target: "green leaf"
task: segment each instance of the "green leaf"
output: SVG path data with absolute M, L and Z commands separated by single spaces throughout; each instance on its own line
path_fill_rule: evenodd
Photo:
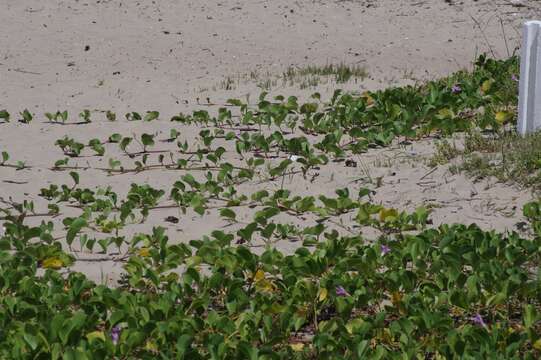
M 88 109 L 84 109 L 79 115 L 80 118 L 85 122 L 90 122 L 90 111 Z
M 81 229 L 87 225 L 87 221 L 84 218 L 80 217 L 73 220 L 74 221 L 70 224 L 66 237 L 66 241 L 70 246 L 75 238 L 75 237 L 81 230 Z
M 79 174 L 77 172 L 73 171 L 72 170 L 69 174 L 72 178 L 76 186 L 77 185 L 79 184 Z
M 220 211 L 220 215 L 233 221 L 237 220 L 236 219 L 236 213 L 232 210 L 228 208 L 222 208 Z
M 126 335 L 126 345 L 130 348 L 132 348 L 138 345 L 142 344 L 145 338 L 145 334 L 139 331 L 131 330 L 125 330 L 124 332 Z
M 368 340 L 362 340 L 357 346 L 357 358 L 361 359 L 365 358 L 369 349 L 369 344 Z
M 108 139 L 109 142 L 114 143 L 119 143 L 122 139 L 122 138 L 121 134 L 117 133 L 113 133 L 115 134 L 110 135 Z
M 153 146 L 154 144 L 154 135 L 144 133 L 144 134 L 141 135 L 141 141 L 144 146 Z
M 74 313 L 73 316 L 65 320 L 61 329 L 60 328 L 59 336 L 63 344 L 65 345 L 68 343 L 69 337 L 73 331 L 82 328 L 87 317 L 84 312 L 79 310 Z
M 255 360 L 259 359 L 258 358 L 258 349 L 250 344 L 245 342 L 243 342 L 238 345 L 240 352 L 243 356 L 244 359 Z
M 6 122 L 9 122 L 10 118 L 10 115 L 8 111 L 6 110 L 0 110 L 0 119 L 2 119 Z
M 105 152 L 105 148 L 104 147 L 99 139 L 93 139 L 89 141 L 89 146 L 96 152 L 98 156 L 103 156 Z
M 69 158 L 64 158 L 66 159 L 61 159 L 56 161 L 54 165 L 56 167 L 66 166 L 68 164 Z
M 496 293 L 496 294 L 488 298 L 486 303 L 488 307 L 492 306 L 505 303 L 506 302 L 508 298 L 505 293 L 499 292 L 501 293 Z
M 2 161 L 1 163 L 3 164 L 9 160 L 9 154 L 5 151 L 3 151 L 2 154 Z
M 37 337 L 25 332 L 23 335 L 23 337 L 26 343 L 29 345 L 32 350 L 36 350 L 37 346 L 38 348 L 38 343 L 39 341 Z
M 139 113 L 135 112 L 130 112 L 132 113 L 127 113 L 125 116 L 128 121 L 137 121 L 142 119 L 141 115 Z
M 125 316 L 125 312 L 121 310 L 120 310 L 113 312 L 109 318 L 109 324 L 112 326 L 116 325 L 118 323 L 122 320 L 123 320 Z
M 113 112 L 109 110 L 106 113 L 106 117 L 108 121 L 116 121 L 116 113 Z
M 358 197 L 361 198 L 362 198 L 369 195 L 371 193 L 370 189 L 366 188 L 360 188 L 358 193 Z
M 530 328 L 535 324 L 539 317 L 536 310 L 532 305 L 529 304 L 525 306 L 523 318 L 524 326 L 528 329 Z
M 143 120 L 149 122 L 154 120 L 158 118 L 160 113 L 157 111 L 148 111 Z
M 120 166 L 121 166 L 121 164 L 120 160 L 116 160 L 112 158 L 110 158 L 109 161 L 109 166 L 111 169 L 115 169 Z
M 105 341 L 105 335 L 103 331 L 94 331 L 87 334 L 86 333 L 86 337 L 90 343 L 91 342 L 98 340 Z
M 61 114 L 60 112 L 60 116 L 63 122 L 66 122 L 68 118 L 68 111 L 67 110 L 63 111 Z
M 32 121 L 33 117 L 33 116 L 26 108 L 24 111 L 20 113 L 22 117 L 23 118 L 19 121 L 26 124 L 28 124 Z
M 127 146 L 131 143 L 132 139 L 131 137 L 124 137 L 121 141 L 119 147 L 122 149 L 120 150 L 126 151 Z
M 228 104 L 235 106 L 239 106 L 239 107 L 243 105 L 242 101 L 238 99 L 229 99 L 225 102 Z

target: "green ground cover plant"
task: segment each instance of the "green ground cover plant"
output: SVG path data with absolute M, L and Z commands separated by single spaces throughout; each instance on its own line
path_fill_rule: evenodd
M 67 174 L 65 183 L 48 184 L 36 194 L 49 205 L 42 212 L 30 199 L 19 202 L 0 197 L 0 359 L 456 359 L 535 359 L 541 357 L 541 202 L 533 201 L 524 206 L 527 233 L 498 233 L 460 224 L 431 226 L 430 211 L 422 207 L 410 212 L 373 203 L 370 189 L 355 186 L 338 188 L 331 194 L 299 194 L 287 188 L 284 178 L 297 176 L 311 182 L 330 161 L 351 161 L 350 154 L 361 154 L 369 148 L 431 136 L 443 136 L 465 131 L 480 131 L 497 135 L 514 125 L 517 94 L 518 59 L 494 60 L 481 56 L 472 72 L 465 71 L 425 84 L 352 95 L 338 91 L 326 102 L 316 93 L 304 104 L 295 97 L 276 96 L 270 101 L 264 92 L 254 105 L 232 98 L 213 115 L 204 109 L 170 118 L 173 129 L 163 138 L 157 133 L 125 134 L 113 133 L 104 138 L 74 139 L 66 135 L 55 142 L 64 157 L 53 162 L 49 170 Z M 176 225 L 185 215 L 205 217 L 213 212 L 235 229 L 211 229 L 201 238 L 180 242 L 170 237 L 162 226 L 127 236 L 127 226 L 145 223 L 154 210 L 178 208 L 178 216 L 165 220 Z M 86 169 L 117 176 L 164 170 L 179 173 L 168 188 L 132 182 L 123 196 L 108 186 L 90 188 L 83 186 Z M 119 284 L 97 284 L 73 269 L 76 251 L 103 255 L 103 259 L 120 262 L 124 270 Z M 107 110 L 106 121 L 163 121 L 157 111 L 127 113 L 124 120 Z M 67 111 L 44 114 L 51 126 L 70 124 Z M 200 126 L 198 136 L 182 141 L 183 126 Z M 457 155 L 452 147 L 441 147 L 439 164 Z M 7 149 L 1 149 L 0 167 L 14 167 Z M 105 165 L 75 163 L 79 157 L 106 159 Z M 297 245 L 288 252 L 275 246 L 284 240 Z M 91 111 L 82 111 L 80 127 L 90 123 Z M 109 158 L 112 149 L 119 148 L 122 159 Z M 11 119 L 7 109 L 0 112 L 3 124 Z M 243 184 L 255 184 L 258 188 L 247 191 Z M 266 188 L 270 181 L 280 186 Z

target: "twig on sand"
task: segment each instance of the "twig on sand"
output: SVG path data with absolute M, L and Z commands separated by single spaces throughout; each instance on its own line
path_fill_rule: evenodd
M 510 53 L 508 43 L 506 34 L 503 22 L 503 19 L 500 17 L 498 17 L 500 22 L 500 24 L 502 31 L 503 36 L 505 45 L 506 47 L 507 56 L 510 57 Z
M 18 184 L 18 185 L 22 184 L 26 184 L 29 182 L 25 181 L 21 181 L 7 180 L 2 180 L 2 182 L 12 184 Z
M 481 26 L 481 25 L 477 19 L 475 19 L 471 14 L 470 16 L 472 20 L 473 20 L 475 24 L 479 29 L 490 51 L 493 58 L 497 58 L 496 57 L 495 53 L 487 37 L 485 32 Z
M 128 255 L 116 256 L 106 256 L 97 258 L 93 258 L 87 257 L 88 258 L 82 257 L 76 257 L 77 261 L 88 262 L 103 262 L 107 261 L 118 262 L 126 262 L 127 260 L 131 255 L 132 254 L 126 254 Z
M 435 167 L 433 168 L 419 179 L 419 180 L 423 180 L 424 179 L 428 176 L 433 173 L 437 170 L 437 167 Z
M 15 72 L 23 73 L 25 74 L 42 75 L 42 73 L 39 73 L 25 70 L 18 68 L 14 68 L 16 69 L 9 69 Z

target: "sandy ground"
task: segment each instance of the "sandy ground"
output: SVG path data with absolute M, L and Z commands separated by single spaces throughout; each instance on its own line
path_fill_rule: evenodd
M 43 209 L 46 203 L 37 196 L 40 188 L 53 184 L 71 184 L 69 173 L 50 171 L 51 164 L 64 156 L 54 141 L 66 135 L 85 143 L 92 138 L 106 139 L 113 131 L 125 135 L 155 132 L 162 141 L 174 125 L 186 140 L 194 140 L 199 129 L 179 127 L 166 120 L 172 115 L 200 108 L 199 103 L 222 103 L 229 98 L 257 97 L 264 87 L 276 94 L 307 96 L 316 90 L 327 96 L 337 87 L 355 91 L 405 84 L 441 76 L 469 66 L 481 51 L 503 58 L 519 45 L 521 21 L 541 16 L 541 5 L 536 1 L 371 0 L 345 1 L 231 1 L 131 1 L 109 0 L 88 1 L 0 0 L 0 109 L 6 109 L 14 115 L 26 108 L 36 115 L 32 124 L 0 124 L 0 151 L 8 151 L 12 159 L 24 161 L 33 168 L 20 171 L 0 166 L 0 196 L 20 201 L 26 198 L 34 199 L 38 208 Z M 331 195 L 336 188 L 368 186 L 375 191 L 374 201 L 399 209 L 412 210 L 422 205 L 432 208 L 433 223 L 475 222 L 488 229 L 513 229 L 520 220 L 521 207 L 531 196 L 529 192 L 489 180 L 478 184 L 460 174 L 452 176 L 447 166 L 440 166 L 433 173 L 425 162 L 434 152 L 434 138 L 410 144 L 372 150 L 355 158 L 359 166 L 351 169 L 342 163 L 333 163 L 321 168 L 314 183 L 298 178 L 286 180 L 285 186 L 298 194 Z M 166 226 L 173 241 L 184 241 L 199 237 L 214 228 L 232 229 L 213 211 L 202 218 L 192 212 L 180 217 L 175 209 L 152 211 L 147 223 L 130 226 L 126 234 L 149 230 L 156 225 Z M 340 84 L 322 78 L 317 86 L 301 89 L 299 83 L 284 82 L 282 75 L 288 68 L 339 63 L 365 67 L 369 77 Z M 179 172 L 146 172 L 135 175 L 108 176 L 101 171 L 81 171 L 81 187 L 109 186 L 124 195 L 130 183 L 147 183 L 168 193 Z M 118 276 L 122 264 L 111 261 L 80 261 L 76 267 L 97 281 Z M 92 123 L 87 125 L 62 126 L 45 123 L 43 112 L 70 111 L 72 118 L 83 109 L 92 109 Z M 78 164 L 106 165 L 109 156 L 130 163 L 115 145 L 108 145 L 104 159 L 91 156 L 90 152 L 73 161 Z M 127 122 L 121 115 L 128 111 L 160 110 L 162 119 L 151 123 Z M 114 123 L 106 121 L 103 110 L 117 111 L 120 119 Z M 242 185 L 239 190 L 250 194 L 259 184 Z M 174 225 L 163 221 L 169 215 L 179 216 L 181 221 Z M 96 259 L 103 255 L 75 253 L 82 259 Z M 277 245 L 288 252 L 297 245 L 285 242 Z M 78 210 L 65 208 L 62 216 L 75 216 Z M 281 183 L 267 183 L 269 189 L 280 187 Z M 311 219 L 296 219 L 292 222 L 299 224 Z M 212 106 L 204 106 L 209 111 L 217 110 Z M 166 149 L 165 142 L 155 146 Z
M 305 0 L 240 1 L 236 0 L 206 1 L 167 0 L 155 1 L 124 1 L 116 0 L 84 1 L 2 0 L 0 4 L 0 73 L 2 81 L 0 105 L 14 110 L 24 108 L 39 112 L 63 109 L 78 111 L 82 108 L 116 110 L 122 113 L 131 108 L 139 111 L 156 108 L 167 114 L 185 110 L 199 97 L 219 100 L 261 91 L 252 82 L 242 83 L 233 90 L 227 91 L 220 88 L 220 81 L 252 73 L 279 75 L 290 66 L 336 63 L 358 64 L 367 67 L 370 78 L 360 84 L 349 84 L 353 88 L 379 88 L 413 79 L 436 77 L 469 66 L 478 53 L 486 52 L 504 57 L 518 45 L 520 23 L 525 19 L 541 17 L 541 5 L 537 1 L 491 0 L 402 0 L 309 1 Z M 300 91 L 285 87 L 279 82 L 272 90 L 279 92 Z M 330 84 L 316 89 L 321 92 L 336 87 Z

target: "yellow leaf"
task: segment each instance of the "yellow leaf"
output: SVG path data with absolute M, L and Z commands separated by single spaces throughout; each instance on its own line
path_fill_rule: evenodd
M 538 339 L 533 345 L 533 347 L 537 350 L 541 350 L 541 339 Z
M 362 318 L 355 318 L 351 320 L 345 325 L 345 327 L 349 334 L 353 334 L 355 332 L 363 325 L 364 321 Z
M 297 343 L 293 344 L 290 344 L 291 349 L 296 352 L 300 352 L 303 351 L 304 345 L 303 343 Z
M 197 266 L 202 263 L 202 258 L 198 256 L 193 256 L 186 259 L 186 265 L 190 267 Z
M 105 336 L 103 332 L 101 331 L 94 331 L 87 334 L 86 337 L 90 342 L 97 339 L 102 339 L 100 340 L 105 341 Z
M 150 256 L 150 252 L 149 248 L 145 247 L 141 248 L 138 252 L 138 255 L 142 257 L 146 257 Z
M 504 124 L 505 123 L 511 118 L 511 114 L 508 112 L 504 111 L 500 111 L 496 113 L 495 116 L 496 121 L 500 124 Z
M 485 81 L 484 81 L 481 86 L 481 89 L 483 93 L 487 93 L 491 88 L 492 84 L 493 84 L 494 80 L 490 79 Z
M 154 341 L 148 340 L 145 345 L 145 350 L 155 353 L 159 352 L 158 351 L 158 349 L 157 345 L 153 342 Z
M 257 270 L 255 274 L 254 279 L 257 282 L 259 282 L 265 279 L 265 272 L 260 269 L 258 270 Z
M 263 270 L 259 269 L 260 270 L 257 270 L 254 276 L 254 280 L 256 287 L 257 291 L 268 292 L 273 292 L 275 289 L 275 287 L 271 280 L 266 279 L 265 274 Z
M 381 333 L 381 338 L 385 343 L 389 343 L 392 342 L 393 337 L 390 329 L 388 328 L 384 328 L 382 334 Z
M 379 211 L 379 218 L 381 222 L 385 222 L 388 218 L 388 220 L 392 220 L 396 218 L 398 215 L 398 213 L 396 209 L 386 209 L 384 208 Z
M 258 291 L 265 292 L 272 292 L 275 290 L 275 286 L 274 285 L 271 281 L 265 279 L 257 282 L 256 283 L 256 288 Z
M 435 359 L 438 360 L 444 360 L 445 358 L 444 356 L 439 353 L 436 353 L 435 355 Z
M 305 304 L 304 306 L 299 307 L 296 312 L 296 315 L 300 317 L 305 317 L 307 315 L 308 311 L 308 308 Z
M 61 260 L 57 258 L 48 258 L 44 260 L 42 264 L 43 268 L 58 269 L 62 268 L 63 264 L 62 260 Z
M 401 293 L 396 291 L 392 293 L 391 298 L 392 303 L 396 306 L 398 304 L 402 301 L 402 295 Z
M 278 303 L 273 303 L 269 309 L 270 312 L 274 314 L 278 314 L 282 313 L 286 311 L 287 307 L 286 305 L 282 305 Z
M 461 309 L 457 307 L 452 307 L 450 310 L 450 312 L 453 316 L 458 317 L 458 316 L 462 316 L 464 315 L 464 311 Z
M 167 281 L 172 282 L 174 282 L 178 281 L 179 277 L 180 276 L 176 273 L 170 273 L 166 275 L 164 279 Z
M 368 106 L 372 105 L 374 103 L 374 99 L 373 99 L 368 91 L 365 91 L 361 96 L 365 99 Z
M 455 117 L 455 115 L 451 109 L 447 108 L 443 108 L 438 111 L 437 118 L 440 119 L 451 119 Z
M 318 297 L 319 301 L 323 301 L 327 298 L 328 294 L 328 290 L 325 288 L 321 288 L 319 291 Z

